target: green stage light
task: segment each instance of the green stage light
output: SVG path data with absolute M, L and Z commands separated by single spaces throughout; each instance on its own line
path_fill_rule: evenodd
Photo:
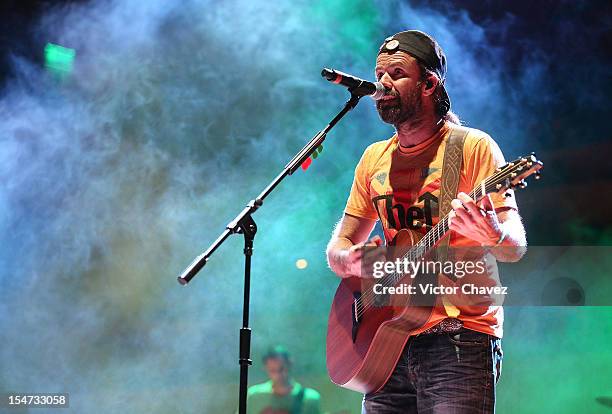
M 72 72 L 74 60 L 76 54 L 75 50 L 51 43 L 47 43 L 44 50 L 45 60 L 45 67 L 52 73 L 61 77 L 64 77 Z

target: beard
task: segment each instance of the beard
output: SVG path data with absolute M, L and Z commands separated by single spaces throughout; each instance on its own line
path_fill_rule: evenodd
M 396 127 L 406 122 L 414 123 L 419 121 L 422 113 L 422 100 L 419 87 L 415 87 L 403 98 L 397 91 L 393 91 L 388 94 L 396 97 L 393 100 L 385 101 L 380 100 L 375 104 L 380 117 L 383 122 L 394 125 Z

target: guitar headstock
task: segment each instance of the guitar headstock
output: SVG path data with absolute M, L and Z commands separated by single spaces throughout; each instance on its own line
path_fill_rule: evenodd
M 522 189 L 527 187 L 527 178 L 533 175 L 536 180 L 540 179 L 541 175 L 540 171 L 543 167 L 543 163 L 537 159 L 534 153 L 529 154 L 531 155 L 521 157 L 497 169 L 495 173 L 485 181 L 486 193 L 496 192 L 500 194 L 504 194 L 510 189 Z

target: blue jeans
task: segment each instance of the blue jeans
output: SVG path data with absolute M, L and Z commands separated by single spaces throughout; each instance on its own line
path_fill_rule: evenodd
M 502 352 L 500 339 L 481 333 L 461 328 L 458 334 L 445 333 L 414 336 L 410 338 L 406 345 L 394 371 L 386 384 L 378 391 L 364 396 L 362 414 L 474 414 L 495 413 L 495 388 L 501 372 Z

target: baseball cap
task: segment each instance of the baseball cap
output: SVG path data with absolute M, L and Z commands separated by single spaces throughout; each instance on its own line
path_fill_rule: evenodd
M 421 63 L 429 70 L 436 74 L 440 81 L 440 85 L 444 107 L 444 115 L 450 110 L 451 102 L 444 85 L 447 71 L 446 57 L 442 49 L 433 37 L 423 32 L 416 30 L 409 30 L 400 32 L 386 38 L 379 50 L 378 54 L 387 53 L 391 54 L 398 51 L 402 51 L 411 55 Z

